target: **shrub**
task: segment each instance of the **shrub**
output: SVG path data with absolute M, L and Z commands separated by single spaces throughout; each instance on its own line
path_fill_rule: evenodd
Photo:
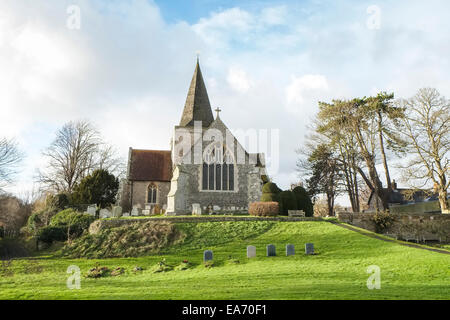
M 255 216 L 274 216 L 278 215 L 279 211 L 279 206 L 278 202 L 272 201 L 274 202 L 256 202 L 250 203 L 249 208 L 249 214 Z
M 278 195 L 281 191 L 275 183 L 269 182 L 265 184 L 264 183 L 262 190 L 262 194 L 261 201 L 264 202 L 278 202 Z
M 394 216 L 386 212 L 377 212 L 376 214 L 371 217 L 371 219 L 374 223 L 375 225 L 375 229 L 376 233 L 382 233 L 388 229 L 391 226 L 395 219 Z
M 29 216 L 27 223 L 27 231 L 33 234 L 36 234 L 40 229 L 49 225 L 51 219 L 56 213 L 52 208 L 48 208 L 34 213 Z
M 66 229 L 66 233 L 68 229 L 70 236 L 78 237 L 82 234 L 84 230 L 88 229 L 90 225 L 95 219 L 94 217 L 88 214 L 80 213 L 72 209 L 68 209 L 61 211 L 51 218 L 50 224 L 51 226 L 62 227 Z
M 298 206 L 297 203 L 297 199 L 295 195 L 292 191 L 283 191 L 279 193 L 279 213 L 282 215 L 288 215 L 288 210 L 297 210 Z
M 62 227 L 50 226 L 48 226 L 43 228 L 38 231 L 38 237 L 39 241 L 41 241 L 45 243 L 50 244 L 55 241 L 65 241 L 67 237 L 67 232 L 66 228 Z
M 297 210 L 302 210 L 305 212 L 305 216 L 310 217 L 312 217 L 314 213 L 313 209 L 313 205 L 310 197 L 307 192 L 303 187 L 299 186 L 296 186 L 292 191 L 294 194 L 297 201 Z

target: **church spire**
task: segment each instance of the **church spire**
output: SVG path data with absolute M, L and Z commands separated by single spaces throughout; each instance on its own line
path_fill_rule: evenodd
M 197 57 L 197 62 L 193 77 L 192 78 L 180 123 L 180 126 L 193 126 L 195 121 L 202 121 L 202 126 L 205 127 L 209 126 L 214 120 L 208 96 L 205 84 L 202 75 L 199 64 L 198 55 Z

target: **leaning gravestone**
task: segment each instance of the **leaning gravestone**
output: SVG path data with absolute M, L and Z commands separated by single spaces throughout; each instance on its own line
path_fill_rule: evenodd
M 313 243 L 306 243 L 305 246 L 305 254 L 309 255 L 313 255 L 314 253 L 314 247 Z
M 286 256 L 295 255 L 295 248 L 293 244 L 290 244 L 286 245 Z
M 267 255 L 268 257 L 272 256 L 276 256 L 276 249 L 274 245 L 272 244 L 268 244 L 266 250 L 267 248 Z
M 205 262 L 213 260 L 213 252 L 210 250 L 205 250 L 203 256 L 203 261 Z
M 251 258 L 256 257 L 256 247 L 251 245 L 250 245 L 248 246 L 247 247 L 247 258 Z

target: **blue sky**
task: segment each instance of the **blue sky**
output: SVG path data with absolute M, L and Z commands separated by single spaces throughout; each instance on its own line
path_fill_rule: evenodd
M 279 168 L 271 173 L 277 183 L 285 188 L 298 179 L 295 169 L 296 155 L 295 150 L 301 146 L 320 100 L 370 95 L 382 90 L 393 91 L 397 97 L 408 97 L 424 86 L 436 87 L 443 95 L 450 96 L 450 26 L 448 1 L 269 1 L 148 1 L 144 0 L 114 1 L 75 0 L 55 1 L 46 0 L 25 1 L 7 0 L 0 3 L 0 104 L 3 115 L 0 119 L 0 136 L 16 137 L 27 156 L 17 183 L 8 190 L 18 192 L 31 187 L 35 170 L 45 164 L 40 152 L 53 140 L 55 131 L 67 121 L 87 118 L 94 122 L 106 140 L 115 145 L 124 158 L 129 147 L 151 149 L 168 149 L 173 127 L 179 121 L 198 52 L 212 107 L 222 107 L 221 119 L 232 129 L 279 130 L 280 140 Z M 79 7 L 81 20 L 80 29 L 69 29 L 67 7 L 74 4 Z

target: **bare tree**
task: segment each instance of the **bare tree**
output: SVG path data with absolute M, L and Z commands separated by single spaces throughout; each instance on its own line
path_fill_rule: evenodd
M 404 140 L 408 142 L 408 151 L 411 157 L 404 169 L 407 178 L 415 182 L 415 187 L 423 187 L 432 183 L 438 193 L 441 210 L 446 211 L 449 209 L 447 198 L 447 192 L 450 182 L 448 177 L 449 173 L 450 161 L 449 157 L 450 149 L 450 101 L 441 96 L 437 90 L 432 88 L 424 88 L 419 90 L 417 94 L 410 99 L 398 101 L 399 105 L 405 109 L 405 114 L 399 126 L 399 132 L 404 136 Z
M 122 160 L 116 157 L 113 148 L 102 141 L 100 134 L 89 121 L 80 121 L 67 123 L 58 131 L 55 139 L 49 147 L 42 153 L 48 160 L 48 166 L 44 170 L 40 170 L 38 174 L 38 180 L 47 189 L 58 192 L 72 192 L 74 186 L 93 171 L 100 168 L 105 169 L 113 173 L 120 170 Z
M 11 139 L 3 138 L 0 141 L 0 188 L 8 183 L 12 182 L 12 180 L 17 171 L 18 166 L 23 159 L 23 153 L 19 150 L 17 146 L 17 142 Z

